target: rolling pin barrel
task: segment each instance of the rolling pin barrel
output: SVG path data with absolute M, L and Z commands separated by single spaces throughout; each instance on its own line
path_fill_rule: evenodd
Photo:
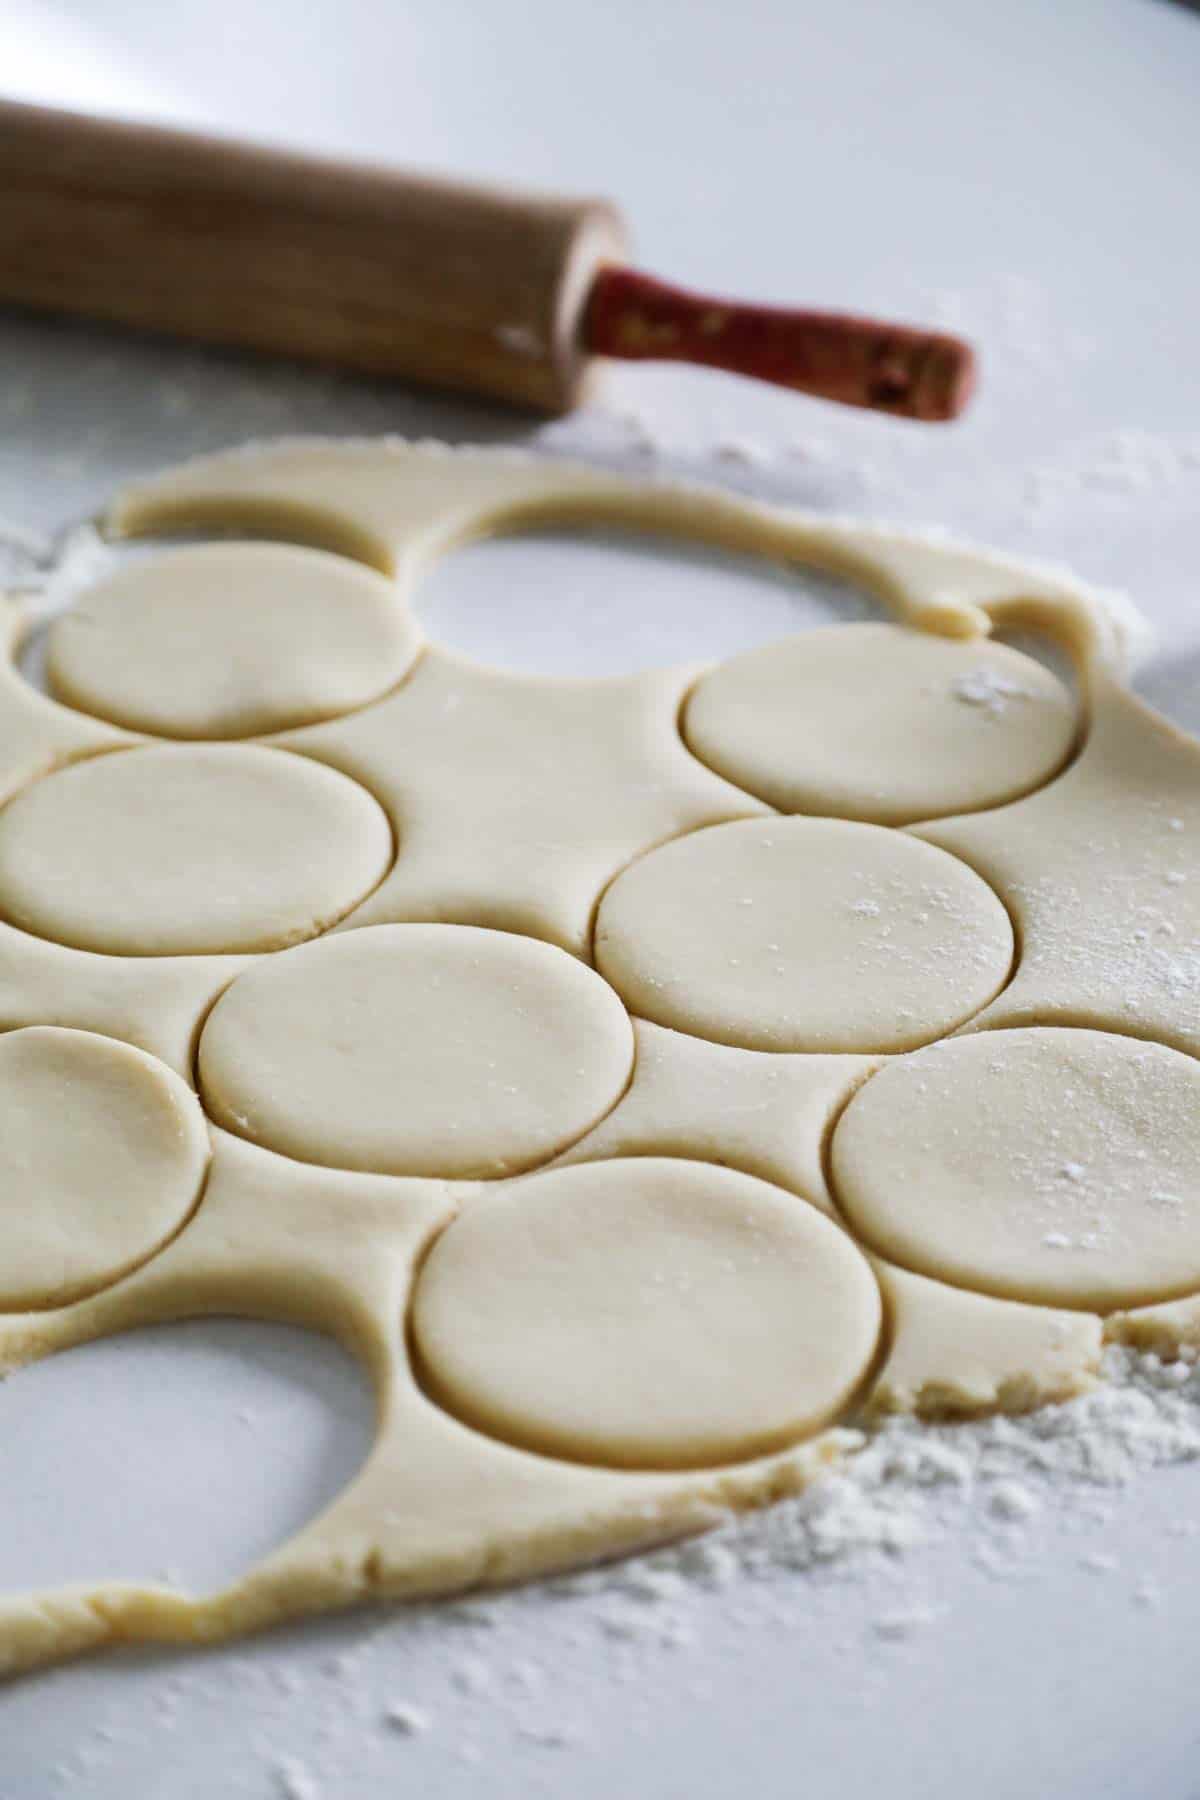
M 194 338 L 303 357 L 490 395 L 549 412 L 565 411 L 578 401 L 588 361 L 581 324 L 595 274 L 625 251 L 620 217 L 607 202 L 526 196 L 137 124 L 121 123 L 31 106 L 0 103 L 0 300 Z

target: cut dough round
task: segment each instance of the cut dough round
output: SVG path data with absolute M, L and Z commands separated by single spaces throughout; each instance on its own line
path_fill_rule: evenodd
M 1007 912 L 990 888 L 960 861 L 918 840 L 873 826 L 828 820 L 773 819 L 741 821 L 705 829 L 647 854 L 618 877 L 600 903 L 596 934 L 596 963 L 637 1016 L 708 1039 L 755 1050 L 828 1052 L 889 1052 L 910 1049 L 964 1022 L 992 998 L 1008 977 L 1014 939 Z
M 837 1197 L 845 1215 L 870 1245 L 901 1265 L 983 1292 L 1050 1305 L 1106 1310 L 1200 1289 L 1200 1063 L 1153 1043 L 1084 1029 L 1029 1028 L 984 1032 L 925 1049 L 876 1073 L 852 1100 L 834 1134 L 832 1164 Z
M 684 729 L 689 748 L 713 770 L 781 810 L 896 825 L 1001 804 L 1049 780 L 1065 762 L 1076 735 L 1075 707 L 1061 681 L 1034 660 L 1000 643 L 948 639 L 884 622 L 823 627 L 742 654 L 702 677 L 686 708 Z
M 0 1311 L 62 1304 L 113 1281 L 146 1258 L 184 1223 L 200 1192 L 210 1152 L 207 1129 L 196 1097 L 179 1077 L 145 1052 L 94 1034 L 55 1027 L 32 1027 L 0 1035 Z
M 389 582 L 376 573 L 339 556 L 295 546 L 241 542 L 185 546 L 130 565 L 87 591 L 48 630 L 46 669 L 51 692 L 69 705 L 132 730 L 185 739 L 246 737 L 327 719 L 377 699 L 400 680 L 417 653 L 420 635 Z
M 116 752 L 58 771 L 19 794 L 0 814 L 0 911 L 7 920 L 39 936 L 86 950 L 133 956 L 248 952 L 274 949 L 312 936 L 351 909 L 380 881 L 392 859 L 391 829 L 379 804 L 358 784 L 318 763 L 279 750 L 247 745 L 151 746 Z
M 730 1462 L 783 1447 L 817 1430 L 838 1414 L 863 1379 L 876 1348 L 881 1320 L 880 1292 L 866 1260 L 845 1233 L 806 1203 L 750 1176 L 696 1162 L 639 1158 L 556 1170 L 472 1201 L 435 1244 L 416 1287 L 413 1318 L 416 1344 L 432 1391 L 462 1418 L 508 1441 L 575 1460 L 645 1469 Z
M 592 1126 L 620 1098 L 634 1058 L 631 1024 L 615 993 L 594 972 L 557 947 L 511 934 L 462 926 L 412 924 L 363 928 L 302 947 L 249 969 L 219 999 L 202 1034 L 199 1063 L 201 1089 L 212 1117 L 235 1132 L 299 1160 L 360 1171 L 441 1177 L 491 1177 L 517 1172 L 551 1156 Z

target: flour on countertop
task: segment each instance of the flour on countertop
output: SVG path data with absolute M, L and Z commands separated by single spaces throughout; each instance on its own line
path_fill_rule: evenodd
M 936 1630 L 948 1611 L 922 1593 L 895 1595 L 894 1584 L 910 1552 L 953 1535 L 974 1534 L 978 1565 L 997 1580 L 1019 1580 L 1041 1522 L 1066 1511 L 1094 1529 L 1110 1521 L 1110 1496 L 1153 1469 L 1200 1460 L 1200 1369 L 1193 1354 L 1174 1362 L 1114 1345 L 1104 1353 L 1104 1383 L 1077 1399 L 1020 1416 L 941 1424 L 899 1416 L 843 1433 L 847 1455 L 842 1466 L 804 1492 L 765 1511 L 732 1518 L 715 1532 L 637 1559 L 586 1570 L 535 1589 L 473 1598 L 448 1609 L 476 1626 L 520 1625 L 525 1610 L 543 1605 L 546 1592 L 562 1598 L 576 1634 L 608 1641 L 612 1679 L 647 1681 L 646 1657 L 687 1655 L 697 1649 L 696 1607 L 705 1594 L 720 1594 L 723 1620 L 733 1629 L 769 1609 L 783 1626 L 809 1614 L 816 1584 L 879 1586 L 880 1604 L 866 1628 L 882 1656 L 894 1656 L 915 1638 Z M 562 1749 L 587 1743 L 545 1694 L 540 1718 L 530 1708 L 552 1672 L 529 1656 L 517 1664 L 494 1663 L 490 1686 L 471 1697 L 475 1705 L 510 1713 L 515 1738 Z M 1124 1573 L 1117 1559 L 1101 1549 L 1080 1554 L 1077 1566 L 1102 1579 L 1118 1581 Z M 1153 1609 L 1162 1601 L 1157 1585 L 1140 1577 L 1128 1594 L 1130 1606 Z M 1200 1523 L 1180 1520 L 1179 1536 L 1200 1533 Z
M 868 1428 L 842 1432 L 847 1454 L 842 1466 L 795 1498 L 785 1500 L 764 1512 L 735 1518 L 717 1532 L 631 1563 L 606 1566 L 558 1581 L 556 1591 L 603 1600 L 605 1629 L 612 1630 L 614 1604 L 632 1619 L 649 1604 L 667 1609 L 685 1599 L 689 1587 L 732 1587 L 739 1579 L 770 1580 L 838 1565 L 865 1579 L 872 1557 L 893 1557 L 968 1524 L 982 1533 L 1002 1528 L 1011 1549 L 1013 1528 L 1030 1524 L 1064 1489 L 1121 1489 L 1151 1469 L 1200 1459 L 1200 1369 L 1193 1355 L 1169 1364 L 1154 1355 L 1111 1345 L 1104 1357 L 1104 1381 L 1087 1395 L 1024 1415 L 941 1424 L 899 1415 Z
M 292 1758 L 277 1764 L 276 1773 L 277 1790 L 282 1800 L 321 1800 L 320 1791 L 305 1766 Z
M 20 588 L 37 579 L 54 553 L 51 541 L 10 521 L 0 519 L 0 591 Z
M 430 1716 L 421 1708 L 410 1704 L 401 1703 L 392 1705 L 385 1709 L 383 1716 L 385 1724 L 393 1731 L 405 1737 L 421 1735 L 429 1731 L 431 1724 Z

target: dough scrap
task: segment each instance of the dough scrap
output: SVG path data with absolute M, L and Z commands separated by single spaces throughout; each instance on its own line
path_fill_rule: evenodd
M 246 957 L 126 957 L 95 954 L 52 943 L 0 923 L 0 1032 L 36 1024 L 61 1025 L 117 1039 L 144 1050 L 190 1081 L 200 1024 L 224 987 L 249 964 Z
M 510 448 L 456 447 L 430 440 L 293 438 L 207 454 L 125 487 L 105 514 L 106 529 L 117 539 L 188 530 L 245 528 L 297 542 L 322 544 L 389 574 L 414 579 L 428 563 L 460 544 L 501 531 L 547 525 L 598 524 L 673 536 L 787 564 L 821 569 L 863 584 L 899 622 L 952 638 L 981 639 L 992 629 L 1043 628 L 1070 647 L 1080 663 L 1123 667 L 1144 649 L 1148 631 L 1139 613 L 1118 594 L 1100 594 L 1061 571 L 956 541 L 944 532 L 901 531 L 866 520 L 816 514 L 678 482 L 627 478 L 587 466 Z
M 390 583 L 341 557 L 292 545 L 251 543 L 188 544 L 126 566 L 91 588 L 49 626 L 46 666 L 50 690 L 65 704 L 134 731 L 185 739 L 241 738 L 311 723 L 354 709 L 378 698 L 404 676 L 419 648 L 419 633 Z
M 1178 1300 L 1158 1303 L 1111 1314 L 1104 1320 L 1104 1335 L 1107 1342 L 1126 1344 L 1158 1355 L 1168 1362 L 1176 1359 L 1182 1349 L 1194 1352 L 1200 1351 L 1200 1294 L 1191 1294 Z
M 788 1055 L 733 1049 L 635 1019 L 636 1064 L 630 1089 L 608 1116 L 557 1161 L 559 1165 L 635 1156 L 689 1157 L 743 1171 L 798 1195 L 834 1215 L 822 1164 L 825 1142 L 835 1117 L 878 1061 L 866 1057 Z
M 383 875 L 392 858 L 391 830 L 376 801 L 362 788 L 323 768 L 254 744 L 140 747 L 77 764 L 27 788 L 0 813 L 0 910 L 9 922 L 51 941 L 94 952 L 132 956 L 201 955 L 269 950 L 312 936 L 349 910 Z
M 683 733 L 693 752 L 718 773 L 784 812 L 814 814 L 893 825 L 994 806 L 1046 782 L 1066 761 L 1076 734 L 1075 706 L 1059 679 L 1031 658 L 997 642 L 965 642 L 909 632 L 892 623 L 823 627 L 743 653 L 703 676 L 688 700 Z
M 712 775 L 685 752 L 674 722 L 695 671 L 675 669 L 616 679 L 560 681 L 485 669 L 442 650 L 430 650 L 401 689 L 380 704 L 344 720 L 279 737 L 274 742 L 330 764 L 368 787 L 387 807 L 402 847 L 394 868 L 376 892 L 345 921 L 346 926 L 420 920 L 479 925 L 539 937 L 587 957 L 593 909 L 606 883 L 631 859 L 662 840 L 720 820 L 764 812 L 760 803 Z
M 860 1238 L 895 1263 L 964 1287 L 1045 1305 L 1111 1311 L 1172 1297 L 1200 1287 L 1200 1063 L 1161 1045 L 1087 1030 L 1048 1028 L 989 1031 L 936 1044 L 881 1069 L 853 1097 L 832 1136 L 832 1178 L 839 1206 Z
M 63 1304 L 115 1279 L 153 1253 L 183 1223 L 198 1199 L 209 1157 L 209 1140 L 203 1116 L 193 1091 L 176 1075 L 139 1050 L 83 1032 L 45 1026 L 11 1031 L 0 1036 L 0 1310 L 9 1311 Z
M 865 1377 L 876 1349 L 881 1319 L 880 1297 L 869 1264 L 847 1236 L 811 1207 L 745 1175 L 688 1162 L 644 1157 L 547 1172 L 468 1202 L 459 1217 L 434 1244 L 414 1293 L 413 1328 L 421 1370 L 453 1412 L 493 1434 L 549 1455 L 605 1465 L 651 1468 L 700 1466 L 747 1459 L 811 1435 L 842 1411 Z
M 217 999 L 205 1044 L 238 1134 L 253 1123 L 233 1092 L 263 1074 L 244 1054 L 254 1025 L 275 1016 L 278 1057 L 306 1065 L 314 1091 L 281 1126 L 345 1158 L 318 1065 L 338 1058 L 334 1030 L 314 1032 L 305 969 L 328 952 L 372 960 L 385 931 L 505 938 L 482 958 L 485 976 L 516 956 L 541 998 L 529 1015 L 469 1001 L 457 1046 L 448 1008 L 425 1036 L 373 1035 L 376 1088 L 358 1081 L 340 1128 L 368 1165 L 470 1171 L 472 1178 L 366 1173 L 303 1162 L 211 1125 L 213 1156 L 201 1203 L 158 1253 L 84 1299 L 0 1318 L 0 1366 L 13 1366 L 105 1333 L 212 1311 L 278 1318 L 337 1334 L 370 1369 L 379 1402 L 378 1440 L 363 1470 L 331 1508 L 220 1595 L 114 1583 L 0 1601 L 0 1666 L 13 1670 L 113 1641 L 213 1639 L 364 1597 L 436 1595 L 526 1578 L 702 1530 L 734 1509 L 797 1491 L 859 1439 L 779 1406 L 766 1425 L 812 1435 L 750 1459 L 690 1469 L 604 1467 L 518 1447 L 457 1418 L 421 1387 L 409 1356 L 412 1292 L 421 1267 L 546 1195 L 602 1192 L 627 1209 L 656 1167 L 721 1210 L 735 1186 L 780 1225 L 819 1242 L 887 1302 L 878 1376 L 863 1363 L 863 1409 L 975 1411 L 1060 1399 L 1093 1380 L 1100 1331 L 1162 1346 L 1199 1340 L 1197 1295 L 1110 1311 L 996 1298 L 874 1259 L 874 1277 L 835 1220 L 823 1154 L 875 1087 L 928 1052 L 876 1055 L 745 1049 L 628 1015 L 588 964 L 597 904 L 663 855 L 726 830 L 876 832 L 908 866 L 927 838 L 997 930 L 1001 899 L 1018 925 L 1019 963 L 1008 987 L 999 968 L 951 1047 L 979 1042 L 987 1025 L 1090 1024 L 1196 1049 L 1196 746 L 1130 699 L 1116 678 L 1138 637 L 1136 617 L 1061 575 L 944 540 L 502 452 L 309 440 L 216 455 L 135 485 L 108 512 L 111 535 L 232 526 L 321 546 L 385 576 L 397 620 L 430 559 L 489 530 L 580 522 L 672 533 L 858 580 L 905 629 L 902 656 L 924 666 L 945 653 L 994 672 L 990 630 L 1034 626 L 1071 650 L 1080 682 L 1084 747 L 1061 773 L 1049 745 L 1071 722 L 1058 691 L 1043 706 L 976 680 L 948 722 L 981 744 L 1006 735 L 1006 706 L 1034 712 L 1046 740 L 1012 743 L 1005 764 L 1038 790 L 1004 805 L 994 769 L 925 735 L 887 778 L 914 806 L 991 807 L 898 833 L 877 826 L 774 817 L 762 799 L 711 770 L 680 733 L 688 694 L 719 699 L 734 675 L 682 668 L 618 681 L 553 682 L 489 671 L 433 646 L 395 683 L 396 661 L 379 666 L 389 688 L 326 721 L 271 735 L 278 713 L 253 726 L 304 781 L 326 763 L 384 809 L 398 844 L 394 869 L 321 942 L 269 955 L 115 954 L 76 949 L 0 924 L 0 1052 L 39 1023 L 81 1026 L 104 1058 L 148 1050 L 188 1077 L 206 1008 Z M 169 753 L 34 692 L 12 666 L 11 652 L 29 621 L 15 605 L 4 613 L 11 659 L 0 663 L 0 799 L 102 750 L 111 764 Z M 422 1076 L 425 1051 L 486 1061 L 487 1034 L 520 1053 L 545 1097 L 515 1161 L 556 1165 L 520 1175 L 478 1105 L 399 1108 L 386 1069 Z M 142 695 L 168 737 L 254 718 L 189 676 Z M 707 1417 L 696 1393 L 691 1453 L 743 1455 L 758 1389 L 744 1408 Z M 660 1273 L 712 1248 L 703 1208 L 678 1218 Z M 545 1239 L 575 1242 L 604 1208 L 549 1209 Z M 746 1276 L 768 1281 L 785 1342 L 805 1321 L 780 1301 L 785 1267 L 771 1261 Z M 520 1433 L 552 1396 L 519 1381 L 511 1393 Z M 931 968 L 921 1009 L 964 972 L 949 956 Z M 596 1428 L 595 1395 L 582 1387 L 566 1435 Z M 481 1336 L 467 1388 L 504 1374 Z M 775 649 L 769 664 L 805 663 L 812 636 Z M 778 789 L 796 778 L 794 737 L 784 734 Z M 626 1267 L 638 1241 L 636 1219 L 610 1254 Z M 1115 845 L 1131 846 L 1127 884 L 1114 878 Z M 367 981 L 365 998 L 386 1015 L 388 985 Z M 580 1023 L 587 1038 L 582 1059 L 561 1052 Z M 623 1345 L 600 1341 L 619 1372 Z M 196 746 L 228 757 L 254 747 Z
M 0 1366 L 9 1368 L 112 1332 L 213 1312 L 242 1312 L 334 1333 L 374 1377 L 379 1405 L 379 1435 L 363 1469 L 332 1507 L 226 1590 L 201 1597 L 162 1586 L 105 1582 L 30 1596 L 0 1597 L 0 1673 L 9 1673 L 117 1642 L 210 1642 L 308 1613 L 384 1597 L 416 1598 L 502 1585 L 685 1537 L 727 1519 L 730 1512 L 799 1491 L 840 1456 L 843 1435 L 832 1429 L 776 1455 L 726 1468 L 666 1473 L 607 1470 L 542 1457 L 481 1435 L 429 1402 L 401 1352 L 397 1321 L 407 1314 L 414 1273 L 431 1241 L 469 1192 L 449 1184 L 345 1173 L 293 1163 L 217 1130 L 205 1203 L 166 1251 L 114 1288 L 63 1310 L 0 1320 Z
M 890 1330 L 889 1351 L 867 1403 L 872 1413 L 910 1412 L 932 1417 L 973 1417 L 999 1410 L 1015 1413 L 1070 1399 L 1096 1385 L 1104 1337 L 1100 1318 L 1080 1311 L 1061 1311 L 958 1289 L 875 1258 L 872 1262 L 886 1300 Z
M 31 782 L 75 760 L 136 742 L 129 734 L 69 710 L 28 684 L 17 669 L 15 659 L 32 627 L 16 603 L 0 594 L 0 805 Z
M 1045 1024 L 1077 1025 L 1133 1033 L 1200 1056 L 1200 746 L 1119 685 L 1103 667 L 1091 671 L 1091 730 L 1081 755 L 1063 775 L 1042 791 L 992 813 L 921 826 L 919 835 L 961 857 L 995 887 L 1011 910 L 1021 939 L 1021 957 L 1013 981 L 973 1023 L 973 1028 Z
M 1012 928 L 1000 900 L 968 869 L 954 858 L 913 855 L 915 840 L 878 827 L 841 821 L 791 818 L 733 823 L 678 839 L 641 859 L 617 878 L 600 903 L 595 935 L 596 964 L 636 1014 L 671 1028 L 751 1050 L 861 1054 L 909 1049 L 951 1030 L 983 1007 L 1007 979 L 1013 958 Z
M 235 981 L 217 1002 L 200 1037 L 199 1085 L 210 1114 L 225 1127 L 302 1161 L 384 1174 L 465 1178 L 510 1174 L 547 1159 L 589 1128 L 621 1096 L 632 1066 L 632 1031 L 623 1007 L 598 975 L 555 947 L 530 939 L 467 927 L 416 925 L 375 927 L 334 936 L 261 962 Z

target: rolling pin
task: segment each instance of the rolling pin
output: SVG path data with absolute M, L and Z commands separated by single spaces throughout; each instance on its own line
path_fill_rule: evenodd
M 973 352 L 953 336 L 841 315 L 754 305 L 695 295 L 624 267 L 626 235 L 619 212 L 605 200 L 530 195 L 150 126 L 0 101 L 0 300 L 160 332 L 299 357 L 486 395 L 555 414 L 578 404 L 595 357 L 688 361 L 755 377 L 831 400 L 925 420 L 953 419 L 967 402 L 973 381 Z

